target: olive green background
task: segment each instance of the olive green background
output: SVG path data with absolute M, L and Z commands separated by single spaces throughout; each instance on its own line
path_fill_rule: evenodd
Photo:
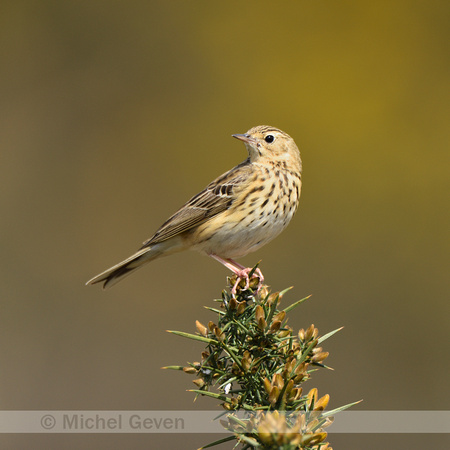
M 240 261 L 250 266 L 259 261 L 268 282 L 276 291 L 294 285 L 284 305 L 310 294 L 312 298 L 292 314 L 289 324 L 297 330 L 314 322 L 322 334 L 344 325 L 344 330 L 325 343 L 333 371 L 319 371 L 305 386 L 331 395 L 331 408 L 364 398 L 354 410 L 448 410 L 449 256 L 449 25 L 449 1 L 252 1 L 242 2 L 98 1 L 40 1 L 3 1 L 0 7 L 0 180 L 1 233 L 0 406 L 2 410 L 181 410 L 217 408 L 214 400 L 202 399 L 193 404 L 191 376 L 159 370 L 161 366 L 198 360 L 203 346 L 165 333 L 166 328 L 193 332 L 196 318 L 205 323 L 214 317 L 202 307 L 213 303 L 225 285 L 227 270 L 211 259 L 189 251 L 156 261 L 110 290 L 83 286 L 86 280 L 133 253 L 171 213 L 214 178 L 246 158 L 245 146 L 229 136 L 261 124 L 277 126 L 290 134 L 299 145 L 304 165 L 302 196 L 299 211 L 287 230 L 269 245 Z M 195 448 L 212 440 L 214 435 L 1 435 L 1 448 L 136 448 Z M 330 435 L 334 449 L 443 448 L 446 436 L 362 435 Z

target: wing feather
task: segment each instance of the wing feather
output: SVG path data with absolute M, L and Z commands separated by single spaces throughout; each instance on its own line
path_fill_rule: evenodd
M 250 162 L 248 159 L 228 172 L 227 172 L 212 182 L 202 191 L 191 199 L 184 205 L 163 224 L 151 238 L 144 242 L 142 248 L 167 240 L 207 221 L 218 214 L 228 209 L 233 203 L 237 194 L 243 187 L 244 183 L 248 178 L 251 172 Z

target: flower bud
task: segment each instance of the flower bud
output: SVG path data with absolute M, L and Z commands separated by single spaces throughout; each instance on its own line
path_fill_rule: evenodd
M 208 329 L 202 324 L 197 320 L 196 321 L 196 326 L 197 330 L 202 336 L 207 337 L 208 333 Z

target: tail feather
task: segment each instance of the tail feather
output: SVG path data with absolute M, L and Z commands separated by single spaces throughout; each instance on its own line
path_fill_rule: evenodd
M 103 289 L 105 289 L 112 286 L 136 270 L 142 267 L 147 263 L 160 256 L 160 252 L 154 251 L 152 247 L 147 247 L 140 250 L 125 260 L 106 270 L 88 281 L 87 281 L 86 285 L 91 285 L 103 282 Z

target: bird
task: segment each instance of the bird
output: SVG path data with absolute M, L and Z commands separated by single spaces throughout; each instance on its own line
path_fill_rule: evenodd
M 275 127 L 263 125 L 251 128 L 245 134 L 232 134 L 233 137 L 243 142 L 248 152 L 248 157 L 244 161 L 214 180 L 165 221 L 152 237 L 144 242 L 138 251 L 123 261 L 90 279 L 85 285 L 103 283 L 103 289 L 108 288 L 153 260 L 187 249 L 192 249 L 215 259 L 237 275 L 237 279 L 231 291 L 234 295 L 241 280 L 245 280 L 247 289 L 249 285 L 249 277 L 259 277 L 258 291 L 262 285 L 264 278 L 259 268 L 253 269 L 244 267 L 234 260 L 257 250 L 280 234 L 292 219 L 298 207 L 302 184 L 302 163 L 299 150 L 293 139 L 286 133 Z

